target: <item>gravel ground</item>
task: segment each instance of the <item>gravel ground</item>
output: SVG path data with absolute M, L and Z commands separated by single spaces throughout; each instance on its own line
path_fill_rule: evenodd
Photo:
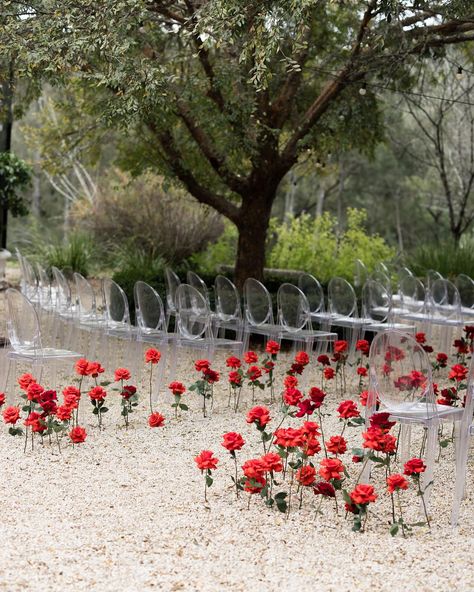
M 316 514 L 317 497 L 307 492 L 303 510 L 295 509 L 287 521 L 281 513 L 267 509 L 256 497 L 247 510 L 247 494 L 236 500 L 230 477 L 234 468 L 228 452 L 219 445 L 225 431 L 240 431 L 247 442 L 240 458 L 247 459 L 261 453 L 256 429 L 245 422 L 245 412 L 250 406 L 249 393 L 238 414 L 228 409 L 225 388 L 218 389 L 213 417 L 202 419 L 196 394 L 184 395 L 192 409 L 179 420 L 173 419 L 169 401 L 161 397 L 156 408 L 168 417 L 164 428 L 150 429 L 147 425 L 147 387 L 144 379 L 141 402 L 127 432 L 120 424 L 118 394 L 109 393 L 110 412 L 104 416 L 105 430 L 98 432 L 87 401 L 83 401 L 83 415 L 89 438 L 82 446 L 66 447 L 61 454 L 45 445 L 23 454 L 22 441 L 1 430 L 1 494 L 3 519 L 0 524 L 0 588 L 10 591 L 39 590 L 109 591 L 146 589 L 170 590 L 295 591 L 474 590 L 473 519 L 472 506 L 474 487 L 472 475 L 468 480 L 468 499 L 464 502 L 459 530 L 453 534 L 449 525 L 453 486 L 453 447 L 445 449 L 436 470 L 436 481 L 432 501 L 432 529 L 418 528 L 410 538 L 392 537 L 388 534 L 389 498 L 383 494 L 373 509 L 379 517 L 371 516 L 366 534 L 352 533 L 350 522 L 325 499 L 322 516 Z M 203 505 L 203 480 L 192 459 L 203 449 L 211 449 L 221 459 L 209 494 L 210 510 Z M 195 378 L 191 355 L 186 364 L 183 359 L 178 375 L 187 385 Z M 418 506 L 414 492 L 406 492 L 407 516 L 416 519 Z M 341 428 L 334 414 L 326 419 L 325 430 L 328 435 L 339 434 Z M 341 398 L 330 390 L 329 407 L 333 411 Z M 350 444 L 359 444 L 360 430 L 355 428 L 350 433 Z M 277 426 L 278 406 L 272 407 L 273 427 Z M 349 451 L 342 460 L 351 465 Z M 222 358 L 217 365 L 222 370 Z

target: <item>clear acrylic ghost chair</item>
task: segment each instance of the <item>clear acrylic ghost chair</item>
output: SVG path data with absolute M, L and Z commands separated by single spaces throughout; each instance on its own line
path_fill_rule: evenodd
M 43 373 L 46 366 L 50 367 L 52 376 L 48 378 L 48 387 L 56 388 L 56 376 L 57 366 L 66 362 L 71 363 L 82 356 L 78 353 L 50 346 L 45 343 L 36 309 L 32 302 L 24 295 L 17 290 L 10 288 L 6 290 L 7 330 L 10 343 L 10 348 L 4 352 L 7 365 L 2 374 L 3 390 L 10 393 L 9 380 L 14 381 L 16 377 L 16 370 L 17 364 L 28 365 L 32 366 L 32 372 L 40 383 L 43 379 Z
M 242 342 L 244 325 L 242 315 L 241 300 L 240 295 L 236 287 L 231 280 L 224 276 L 218 275 L 215 279 L 214 285 L 215 297 L 215 312 L 213 321 L 216 328 L 219 333 L 227 329 L 235 332 L 235 339 Z
M 474 315 L 474 282 L 471 277 L 464 274 L 460 274 L 456 277 L 455 284 L 459 293 L 461 301 L 461 313 L 466 322 L 472 322 Z
M 166 325 L 168 331 L 169 329 L 171 316 L 176 317 L 176 291 L 181 283 L 179 278 L 175 272 L 170 268 L 165 268 L 166 299 Z
M 438 272 L 434 270 L 430 269 L 429 269 L 426 274 L 425 284 L 427 291 L 431 291 L 433 283 L 437 280 L 439 279 L 443 279 L 443 276 Z
M 309 307 L 311 316 L 314 321 L 321 324 L 323 330 L 325 329 L 324 324 L 326 319 L 331 317 L 330 313 L 326 313 L 325 306 L 324 291 L 319 281 L 312 275 L 308 273 L 301 273 L 298 279 L 298 287 L 306 297 Z
M 423 475 L 423 488 L 425 492 L 425 500 L 427 504 L 431 491 L 438 438 L 438 428 L 441 422 L 455 422 L 458 432 L 465 409 L 441 405 L 436 402 L 431 372 L 431 364 L 426 353 L 411 335 L 397 331 L 389 330 L 376 335 L 371 345 L 369 357 L 369 393 L 366 411 L 366 423 L 370 426 L 370 418 L 376 411 L 377 396 L 380 403 L 379 411 L 389 412 L 391 418 L 401 424 L 399 447 L 401 462 L 406 462 L 411 456 L 410 451 L 412 435 L 412 426 L 420 425 L 424 428 L 424 432 L 421 449 L 425 454 L 426 471 Z M 370 466 L 364 473 L 364 481 L 368 478 L 370 471 Z M 417 449 L 416 456 L 422 456 Z M 456 446 L 457 454 L 461 447 Z
M 411 333 L 415 331 L 415 326 L 407 324 L 395 322 L 395 317 L 393 311 L 392 295 L 383 284 L 370 278 L 365 284 L 362 290 L 362 313 L 363 317 L 371 320 L 372 322 L 367 328 L 368 331 L 376 333 L 390 329 L 395 329 Z
M 374 270 L 374 272 L 381 272 L 385 274 L 386 276 L 390 277 L 390 275 L 391 275 L 388 267 L 385 263 L 381 262 L 379 262 L 375 265 Z
M 20 267 L 21 278 L 20 279 L 20 289 L 22 293 L 26 295 L 27 287 L 26 275 L 24 267 L 23 257 L 19 249 L 16 246 L 15 251 L 15 255 L 19 263 Z
M 208 288 L 206 284 L 199 275 L 192 271 L 188 271 L 186 277 L 188 286 L 190 285 L 200 292 L 209 304 L 209 293 Z
M 297 348 L 299 343 L 305 349 L 307 353 L 312 353 L 314 342 L 327 342 L 337 340 L 337 334 L 323 331 L 316 331 L 312 329 L 311 317 L 309 304 L 305 295 L 298 287 L 288 283 L 284 283 L 279 288 L 277 294 L 278 320 L 281 331 L 279 335 L 279 340 L 292 340 Z
M 78 343 L 82 338 L 86 338 L 87 345 L 83 347 L 76 345 L 74 349 L 81 349 L 87 352 L 87 356 L 92 359 L 96 358 L 98 352 L 106 351 L 106 341 L 105 337 L 106 321 L 104 314 L 99 310 L 95 292 L 91 284 L 80 274 L 76 272 L 73 274 L 77 304 L 77 309 L 76 322 L 78 331 L 76 332 Z
M 369 273 L 366 266 L 360 259 L 356 259 L 354 263 L 354 288 L 360 291 L 369 277 Z
M 253 278 L 248 278 L 244 284 L 244 350 L 248 349 L 249 342 L 251 334 L 258 334 L 264 336 L 265 341 L 268 339 L 278 340 L 281 327 L 274 322 L 273 307 L 271 297 L 265 286 L 260 282 Z
M 407 277 L 415 277 L 413 273 L 408 267 L 402 266 L 398 271 L 397 278 L 398 280 L 397 289 L 393 294 L 392 299 L 394 307 L 399 307 L 401 299 L 400 290 L 400 285 L 403 280 Z
M 39 303 L 38 282 L 37 276 L 33 266 L 29 260 L 25 257 L 23 257 L 23 269 L 25 276 L 25 295 L 29 300 L 35 304 Z
M 438 351 L 449 352 L 453 339 L 453 332 L 457 328 L 461 328 L 464 324 L 461 311 L 461 302 L 459 293 L 455 285 L 448 280 L 442 279 L 437 279 L 432 283 L 430 292 L 431 310 L 432 317 L 430 322 L 436 327 L 438 335 Z
M 466 488 L 466 481 L 470 443 L 470 439 L 474 434 L 474 425 L 473 421 L 474 407 L 474 356 L 472 356 L 469 371 L 463 417 L 460 426 L 457 452 L 456 459 L 456 474 L 455 491 L 451 519 L 452 526 L 456 527 L 458 523 L 462 499 L 466 497 L 465 486 Z
M 390 293 L 392 292 L 392 283 L 390 277 L 384 272 L 380 270 L 375 270 L 371 277 L 371 279 L 372 279 L 379 283 L 383 285 L 386 291 Z
M 73 300 L 70 286 L 64 274 L 58 268 L 53 266 L 51 269 L 54 280 L 55 288 L 55 307 L 54 309 L 55 317 L 54 321 L 55 325 L 54 334 L 60 345 L 69 348 L 75 343 L 76 335 L 76 318 L 77 310 Z

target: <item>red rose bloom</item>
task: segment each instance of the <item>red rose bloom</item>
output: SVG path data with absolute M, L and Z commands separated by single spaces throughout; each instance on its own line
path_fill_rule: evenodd
M 257 480 L 262 477 L 267 470 L 267 464 L 261 459 L 250 459 L 245 462 L 242 467 L 245 477 L 252 480 L 253 479 Z
M 250 382 L 255 382 L 262 376 L 262 372 L 260 368 L 257 366 L 253 365 L 249 367 L 247 371 L 247 376 Z
M 404 464 L 404 474 L 410 476 L 414 476 L 418 475 L 422 473 L 426 470 L 426 466 L 423 461 L 419 458 L 413 458 Z
M 157 350 L 153 348 L 150 348 L 146 350 L 145 355 L 145 363 L 158 364 L 161 358 L 161 353 Z
M 365 377 L 368 375 L 368 371 L 366 367 L 358 367 L 357 370 L 357 375 L 362 376 L 360 377 Z
M 293 388 L 287 388 L 283 394 L 283 399 L 285 404 L 289 406 L 296 406 L 302 400 L 303 396 L 301 392 L 297 389 Z
M 408 489 L 408 483 L 404 476 L 400 474 L 393 474 L 388 476 L 386 480 L 389 493 L 394 493 L 395 491 Z
M 413 388 L 418 388 L 424 386 L 426 379 L 425 375 L 421 372 L 414 370 L 410 373 L 411 384 Z
M 172 382 L 168 385 L 168 389 L 171 390 L 172 394 L 176 396 L 181 396 L 186 390 L 185 386 L 180 382 L 176 381 L 173 382 Z
M 72 442 L 75 444 L 83 443 L 86 439 L 87 434 L 85 429 L 79 426 L 75 426 L 69 433 L 69 436 Z
M 240 359 L 234 356 L 230 356 L 230 357 L 226 359 L 226 366 L 233 369 L 237 369 L 241 367 L 241 363 Z
M 347 448 L 347 441 L 341 436 L 337 435 L 331 437 L 326 443 L 326 450 L 332 454 L 342 454 L 346 452 Z
M 317 387 L 312 387 L 309 392 L 309 397 L 316 408 L 320 408 L 323 403 L 326 396 L 326 393 Z
M 210 362 L 209 361 L 205 359 L 200 359 L 202 360 L 196 360 L 195 363 L 195 370 L 199 372 L 207 370 L 210 366 Z
M 394 421 L 389 421 L 390 413 L 386 412 L 380 412 L 373 414 L 370 418 L 370 426 L 379 428 L 383 431 L 388 431 L 397 423 Z
M 264 477 L 259 476 L 249 480 L 245 481 L 244 486 L 244 491 L 251 494 L 255 494 L 259 493 L 266 485 L 266 481 Z
M 447 354 L 441 352 L 439 353 L 438 353 L 436 357 L 436 361 L 438 365 L 440 368 L 444 368 L 447 366 L 448 358 Z
M 368 341 L 364 339 L 362 339 L 357 341 L 356 346 L 356 350 L 361 352 L 364 355 L 368 356 L 369 354 L 370 349 L 370 345 Z
M 294 416 L 299 418 L 303 417 L 306 415 L 312 415 L 314 412 L 316 408 L 314 404 L 312 403 L 310 399 L 305 399 L 303 400 L 297 404 L 298 408 L 298 412 Z
M 20 417 L 20 411 L 17 407 L 11 406 L 6 408 L 3 412 L 3 418 L 5 423 L 7 424 L 12 423 L 10 424 L 15 424 L 18 420 Z
M 358 463 L 362 462 L 363 458 L 363 457 L 357 455 L 353 455 L 352 458 L 352 462 L 354 463 Z
M 415 338 L 418 344 L 425 344 L 426 342 L 426 337 L 425 333 L 421 332 L 419 332 L 415 334 Z
M 256 353 L 252 351 L 249 351 L 245 353 L 243 357 L 246 364 L 256 364 L 258 361 L 258 357 Z
M 158 412 L 154 412 L 149 416 L 148 421 L 149 426 L 154 428 L 155 427 L 160 427 L 164 425 L 165 417 L 159 413 Z
M 301 351 L 296 354 L 294 359 L 296 364 L 303 366 L 305 366 L 310 363 L 308 362 L 310 361 L 309 357 L 307 353 L 303 351 Z
M 308 436 L 320 436 L 320 427 L 316 422 L 310 421 L 305 421 L 301 427 L 300 430 L 303 435 Z
M 448 378 L 452 380 L 457 380 L 455 381 L 459 382 L 466 379 L 468 372 L 468 368 L 464 366 L 461 364 L 457 364 L 453 366 L 452 366 L 449 373 Z
M 326 497 L 336 498 L 335 497 L 335 490 L 332 484 L 329 483 L 325 481 L 322 481 L 315 484 L 313 490 L 315 495 L 322 495 Z
M 71 408 L 77 408 L 80 398 L 81 394 L 78 388 L 74 386 L 67 386 L 62 392 L 64 400 L 64 405 L 65 405 Z
M 304 436 L 304 442 L 301 446 L 304 454 L 309 457 L 316 455 L 317 453 L 321 451 L 321 446 L 319 442 L 316 437 L 312 436 Z
M 267 374 L 274 369 L 275 365 L 274 361 L 268 360 L 264 363 L 263 368 L 263 369 Z
M 265 407 L 261 406 L 256 406 L 249 411 L 246 419 L 247 423 L 255 423 L 261 428 L 265 428 L 270 420 L 270 414 L 269 410 Z
M 105 398 L 107 394 L 104 388 L 100 386 L 96 386 L 89 391 L 88 396 L 89 396 L 91 400 L 103 401 Z
M 469 353 L 469 349 L 468 344 L 463 340 L 465 339 L 456 339 L 453 344 L 453 345 L 457 350 L 458 354 L 467 354 Z
M 264 466 L 266 472 L 283 472 L 283 466 L 281 457 L 277 454 L 271 452 L 264 455 L 260 459 Z
M 304 486 L 311 486 L 315 481 L 316 475 L 316 471 L 314 467 L 308 465 L 298 469 L 295 476 L 297 481 Z
M 242 378 L 238 371 L 231 371 L 228 376 L 229 382 L 233 385 L 237 387 L 242 385 Z
M 129 380 L 131 376 L 130 372 L 128 369 L 124 368 L 119 368 L 115 370 L 114 376 L 114 380 L 117 382 L 123 380 Z
M 20 387 L 23 391 L 26 391 L 30 383 L 36 383 L 36 379 L 30 374 L 29 373 L 25 373 L 18 378 L 18 383 Z
M 6 402 L 6 397 L 5 393 L 0 393 L 0 408 L 3 404 L 4 406 L 5 400 Z
M 99 362 L 89 362 L 87 368 L 87 375 L 96 378 L 100 374 L 104 372 L 105 370 L 101 365 Z
M 284 384 L 285 388 L 289 388 L 290 387 L 295 388 L 298 384 L 298 380 L 295 376 L 289 375 L 287 375 L 284 380 Z
M 203 371 L 203 377 L 209 384 L 213 384 L 218 382 L 220 377 L 218 372 L 215 371 L 210 368 L 208 368 Z
M 75 369 L 76 373 L 80 376 L 87 376 L 87 371 L 89 362 L 84 358 L 78 359 L 75 365 Z
M 364 440 L 363 447 L 388 454 L 393 454 L 396 449 L 396 438 L 377 427 L 370 427 L 367 431 L 362 434 Z
M 269 340 L 266 345 L 265 349 L 267 353 L 271 355 L 275 355 L 279 353 L 280 349 L 280 345 L 276 342 L 271 340 Z
M 70 407 L 66 405 L 61 405 L 63 406 L 58 406 L 56 410 L 56 417 L 61 421 L 69 421 L 71 418 L 73 409 Z
M 241 449 L 245 443 L 241 435 L 235 432 L 229 432 L 223 435 L 223 439 L 222 446 L 229 451 L 241 450 Z
M 303 445 L 304 441 L 304 436 L 300 429 L 296 429 L 291 427 L 289 428 L 281 428 L 277 429 L 274 433 L 275 439 L 275 445 L 280 446 L 286 448 L 295 448 Z
M 335 374 L 335 372 L 333 368 L 331 367 L 325 367 L 323 372 L 325 380 L 330 380 L 334 378 Z
M 42 409 L 44 415 L 55 414 L 57 409 L 57 396 L 56 391 L 50 390 L 47 391 L 43 391 L 38 400 L 38 402 Z
M 32 431 L 36 433 L 40 433 L 46 430 L 46 426 L 42 419 L 40 414 L 36 412 L 31 412 L 25 420 L 23 424 L 27 427 L 31 427 Z
M 130 399 L 133 395 L 135 395 L 137 390 L 135 386 L 131 385 L 125 385 L 120 393 L 122 397 L 126 400 Z
M 194 459 L 198 467 L 201 471 L 206 470 L 213 470 L 217 468 L 218 459 L 213 456 L 213 452 L 208 450 L 204 450 Z
M 334 353 L 337 354 L 341 354 L 347 351 L 348 347 L 348 342 L 344 340 L 338 340 L 334 342 Z
M 322 365 L 325 366 L 329 366 L 330 364 L 330 360 L 327 354 L 322 354 L 317 357 L 317 362 Z
M 322 460 L 320 465 L 319 474 L 322 478 L 328 481 L 335 479 L 339 480 L 341 477 L 341 475 L 344 471 L 344 467 L 342 463 L 339 459 L 335 458 L 327 458 Z
M 36 383 L 30 383 L 28 387 L 26 392 L 27 396 L 27 399 L 30 401 L 38 402 L 39 398 L 45 389 L 40 385 Z
M 350 497 L 353 503 L 357 505 L 367 505 L 368 503 L 375 502 L 378 496 L 374 492 L 374 487 L 370 485 L 366 484 L 358 484 L 350 494 Z
M 356 404 L 351 400 L 348 400 L 341 402 L 337 409 L 340 418 L 344 419 L 348 419 L 354 417 L 359 417 L 360 413 L 357 408 Z

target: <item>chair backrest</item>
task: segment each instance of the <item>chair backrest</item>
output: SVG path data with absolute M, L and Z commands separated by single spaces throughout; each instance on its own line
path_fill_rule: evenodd
M 390 329 L 376 335 L 372 342 L 369 355 L 370 381 L 369 391 L 373 398 L 376 393 L 382 404 L 393 411 L 400 410 L 408 411 L 425 403 L 431 413 L 436 413 L 436 407 L 433 387 L 430 361 L 422 346 L 410 335 Z
M 390 276 L 386 274 L 386 273 L 379 269 L 374 271 L 371 278 L 372 279 L 379 283 L 383 285 L 386 290 L 391 293 L 392 291 L 392 284 Z
M 273 324 L 274 320 L 272 303 L 270 294 L 264 285 L 254 278 L 248 278 L 244 284 L 244 299 L 245 321 L 251 325 L 257 326 L 265 324 Z
M 23 269 L 25 274 L 26 290 L 26 294 L 28 298 L 36 295 L 38 290 L 38 279 L 35 271 L 33 266 L 30 262 L 26 257 L 22 257 L 23 263 Z
M 134 294 L 136 317 L 136 323 L 140 331 L 145 333 L 165 331 L 165 316 L 163 303 L 161 297 L 153 287 L 142 281 L 137 281 L 134 286 Z
M 312 275 L 308 273 L 302 273 L 298 279 L 298 286 L 302 292 L 303 292 L 307 299 L 311 313 L 320 313 L 325 311 L 324 292 L 320 282 Z
M 47 306 L 51 301 L 51 284 L 50 279 L 46 271 L 42 265 L 38 263 L 36 263 L 37 276 L 38 280 L 38 290 L 40 301 L 41 306 Z
M 461 301 L 462 307 L 467 308 L 474 308 L 474 282 L 471 277 L 464 274 L 460 274 L 456 277 L 455 284 L 459 293 Z
M 40 323 L 34 306 L 27 297 L 17 290 L 10 288 L 5 291 L 6 298 L 7 314 L 7 327 L 8 335 L 12 349 L 15 351 L 27 350 L 33 353 L 38 352 L 42 349 Z
M 166 297 L 166 305 L 168 310 L 175 311 L 176 309 L 176 291 L 181 283 L 179 278 L 175 272 L 170 268 L 165 268 Z
M 51 269 L 56 286 L 57 290 L 56 293 L 57 295 L 56 304 L 60 310 L 65 310 L 71 307 L 72 303 L 72 298 L 71 289 L 67 280 L 63 273 L 57 267 L 53 266 Z
M 364 263 L 360 259 L 356 259 L 354 263 L 354 287 L 359 289 L 363 287 L 369 276 L 368 270 Z
M 352 317 L 358 317 L 356 293 L 348 281 L 341 277 L 333 277 L 328 284 L 328 308 L 330 313 L 341 316 Z
M 277 293 L 278 321 L 284 330 L 294 333 L 311 327 L 311 319 L 309 305 L 306 296 L 298 287 L 288 283 L 284 283 L 279 288 Z
M 187 283 L 193 287 L 201 293 L 205 299 L 209 302 L 209 296 L 208 289 L 206 284 L 199 275 L 192 271 L 187 271 Z
M 405 276 L 401 281 L 399 285 L 399 291 L 401 303 L 401 307 L 405 310 L 411 312 L 422 312 L 425 308 L 425 297 L 426 299 L 425 289 L 421 281 L 413 276 Z
M 120 324 L 131 325 L 130 318 L 128 298 L 123 290 L 116 282 L 109 278 L 105 278 L 102 283 L 104 298 L 106 320 L 108 324 Z
M 439 279 L 443 279 L 443 276 L 438 272 L 432 269 L 429 269 L 426 274 L 426 276 L 425 285 L 427 290 L 431 291 L 432 286 L 435 281 Z
M 216 302 L 215 303 L 215 307 L 216 313 L 220 319 L 227 321 L 235 319 L 238 320 L 242 320 L 241 303 L 240 295 L 236 287 L 231 280 L 224 276 L 218 275 L 215 279 L 214 285 Z
M 455 285 L 448 280 L 440 278 L 442 279 L 437 279 L 432 283 L 430 291 L 430 296 L 432 304 L 433 314 L 438 317 L 442 317 L 447 319 L 460 320 L 461 318 L 461 301 L 459 293 Z
M 178 335 L 189 340 L 195 340 L 205 338 L 210 332 L 210 324 L 211 320 L 210 311 L 207 301 L 199 290 L 187 284 L 181 284 L 176 291 L 176 300 L 177 322 Z
M 80 316 L 95 316 L 97 312 L 96 298 L 94 290 L 90 283 L 79 273 L 75 272 L 73 275 L 76 291 L 77 302 L 78 302 Z
M 364 318 L 372 319 L 377 322 L 385 322 L 390 319 L 392 307 L 392 298 L 390 293 L 383 284 L 372 279 L 369 279 L 364 285 L 362 292 L 362 314 Z
M 390 277 L 390 272 L 387 265 L 386 264 L 382 262 L 378 262 L 375 266 L 374 268 L 374 272 L 381 272 Z

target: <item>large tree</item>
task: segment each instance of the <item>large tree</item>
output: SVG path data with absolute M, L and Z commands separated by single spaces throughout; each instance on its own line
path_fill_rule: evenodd
M 139 157 L 139 168 L 153 167 L 180 181 L 197 200 L 212 207 L 232 221 L 239 232 L 235 280 L 240 286 L 247 276 L 262 277 L 265 255 L 265 241 L 271 210 L 279 183 L 301 156 L 311 150 L 321 157 L 343 148 L 372 146 L 381 136 L 381 119 L 378 112 L 376 90 L 388 83 L 403 89 L 414 83 L 409 69 L 412 61 L 442 53 L 444 46 L 474 40 L 474 13 L 470 0 L 445 2 L 378 0 L 342 2 L 327 0 L 119 0 L 4 0 L 0 21 L 0 51 L 14 58 L 21 75 L 59 82 L 71 77 L 95 88 L 95 97 L 104 119 L 115 126 L 118 121 L 128 129 L 131 150 Z

